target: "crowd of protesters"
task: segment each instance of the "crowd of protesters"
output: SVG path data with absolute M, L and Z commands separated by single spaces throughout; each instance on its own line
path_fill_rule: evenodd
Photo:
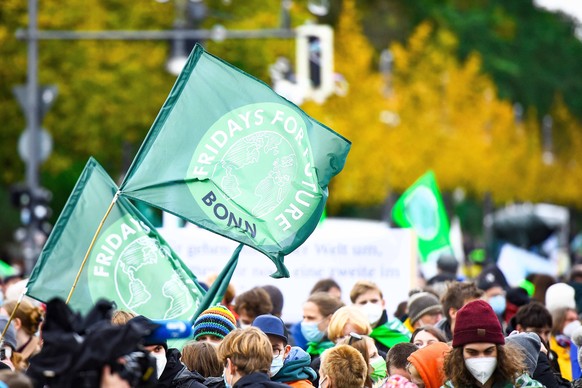
M 165 339 L 151 338 L 144 334 L 153 321 L 130 312 L 101 306 L 93 316 L 101 314 L 107 325 L 98 327 L 105 334 L 96 341 L 111 342 L 109 347 L 89 349 L 96 353 L 105 353 L 116 347 L 116 338 L 130 335 L 130 329 L 140 333 L 134 345 L 146 358 L 142 375 L 132 379 L 114 366 L 135 360 L 115 353 L 116 363 L 105 363 L 97 368 L 97 385 L 84 385 L 104 388 L 144 386 L 159 387 L 319 387 L 331 388 L 450 387 L 582 387 L 582 327 L 578 313 L 582 307 L 582 265 L 575 265 L 567 278 L 560 281 L 547 275 L 531 275 L 518 287 L 510 287 L 501 271 L 493 265 L 486 267 L 476 279 L 469 281 L 459 279 L 449 256 L 438 260 L 441 272 L 422 287 L 410 291 L 408 300 L 402 302 L 396 312 L 386 312 L 386 297 L 378 285 L 365 279 L 355 282 L 349 293 L 350 304 L 343 304 L 341 287 L 332 279 L 323 279 L 317 283 L 304 303 L 301 322 L 289 324 L 281 319 L 284 297 L 275 286 L 256 287 L 237 295 L 233 287 L 229 287 L 221 303 L 202 312 L 193 324 L 191 339 L 177 348 L 169 345 Z M 78 351 L 67 353 L 68 341 L 76 340 L 79 346 L 89 346 L 91 333 L 99 332 L 93 325 L 78 331 L 74 313 L 66 312 L 64 302 L 45 306 L 26 298 L 18 303 L 13 297 L 21 292 L 11 289 L 12 279 L 4 279 L 4 302 L 0 311 L 0 329 L 4 333 L 0 348 L 0 387 L 42 387 L 77 386 L 71 380 L 54 378 L 74 370 L 65 366 L 86 355 Z M 68 330 L 76 330 L 73 336 L 64 336 Z M 79 341 L 77 333 L 88 336 Z

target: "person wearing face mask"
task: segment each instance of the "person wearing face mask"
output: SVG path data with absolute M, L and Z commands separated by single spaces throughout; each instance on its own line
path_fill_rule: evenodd
M 408 302 L 408 318 L 405 320 L 404 325 L 411 333 L 417 329 L 424 326 L 437 324 L 442 318 L 442 306 L 436 296 L 428 292 L 417 292 L 410 295 Z
M 406 342 L 410 341 L 411 333 L 396 317 L 389 318 L 385 308 L 385 302 L 380 288 L 374 283 L 370 281 L 360 280 L 354 285 L 350 293 L 351 302 L 362 310 L 367 317 L 372 329 L 370 336 L 374 339 L 378 351 L 385 354 L 388 352 L 389 348 L 398 343 Z
M 317 376 L 316 372 L 310 367 L 311 357 L 302 349 L 298 347 L 293 347 L 288 344 L 288 337 L 284 322 L 278 317 L 268 314 L 259 316 L 254 321 L 252 326 L 258 328 L 267 335 L 272 346 L 273 356 L 270 371 L 271 380 L 279 382 L 294 387 L 300 387 L 302 388 L 313 387 L 312 381 L 316 380 Z
M 387 365 L 384 357 L 380 356 L 376 347 L 374 341 L 371 337 L 354 333 L 351 333 L 347 338 L 343 338 L 339 344 L 347 344 L 358 350 L 362 355 L 368 366 L 367 378 L 364 387 L 376 388 L 383 385 L 387 376 Z
M 447 380 L 443 386 L 447 388 L 458 387 L 484 387 L 489 388 L 496 387 L 544 387 L 541 383 L 531 378 L 527 373 L 524 354 L 517 348 L 505 345 L 505 340 L 500 323 L 495 313 L 489 304 L 482 300 L 476 300 L 467 304 L 457 312 L 452 344 L 453 349 L 445 357 L 443 369 Z
M 269 375 L 273 362 L 273 348 L 268 336 L 255 326 L 243 329 L 237 329 L 228 334 L 220 344 L 218 348 L 218 357 L 219 361 L 224 367 L 223 379 L 226 388 L 258 388 L 262 387 L 271 388 L 275 388 L 279 387 L 284 388 L 289 386 L 278 382 L 270 380 Z
M 188 370 L 186 366 L 180 361 L 181 355 L 180 350 L 173 348 L 168 348 L 167 343 L 154 338 L 146 337 L 142 342 L 143 347 L 156 361 L 156 370 L 158 381 L 156 387 L 161 388 L 205 388 L 204 384 L 205 378 L 197 372 Z M 129 321 L 139 323 L 146 321 L 151 321 L 147 318 L 141 315 L 133 318 Z
M 567 380 L 571 381 L 580 377 L 580 367 L 577 360 L 577 347 L 571 340 L 572 335 L 576 328 L 580 326 L 580 323 L 576 309 L 575 290 L 569 285 L 565 283 L 556 283 L 547 288 L 545 295 L 545 303 L 546 307 L 552 316 L 552 325 L 549 343 L 550 349 L 555 352 L 561 375 Z
M 325 350 L 335 345 L 327 337 L 326 332 L 332 316 L 337 310 L 343 306 L 343 302 L 325 292 L 316 292 L 309 297 L 303 306 L 303 319 L 301 323 L 301 332 L 308 342 L 307 353 L 311 356 L 312 361 L 320 355 Z
M 344 344 L 340 344 L 325 351 L 321 357 L 322 361 L 319 371 L 321 378 L 319 385 L 320 388 L 363 388 L 365 384 L 368 368 L 363 356 L 359 351 L 348 345 Z

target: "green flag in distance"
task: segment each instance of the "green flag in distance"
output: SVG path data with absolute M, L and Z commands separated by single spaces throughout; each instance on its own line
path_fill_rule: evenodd
M 329 180 L 343 169 L 351 143 L 340 135 L 310 117 L 299 108 L 274 92 L 269 86 L 209 53 L 197 44 L 135 158 L 120 188 L 121 196 L 145 202 L 176 215 L 206 229 L 247 245 L 269 256 L 278 269 L 273 277 L 288 277 L 289 273 L 282 259 L 303 243 L 317 226 L 327 201 Z
M 428 171 L 409 187 L 400 197 L 392 209 L 392 218 L 395 223 L 402 227 L 410 227 L 416 232 L 418 240 L 418 246 L 422 262 L 432 261 L 437 259 L 440 254 L 446 252 L 451 253 L 452 249 L 450 245 L 449 236 L 449 224 L 448 219 L 442 198 L 438 188 L 435 176 L 432 171 Z
M 73 309 L 86 313 L 98 299 L 103 298 L 114 301 L 119 309 L 128 311 L 154 319 L 175 319 L 190 320 L 200 304 L 204 293 L 193 275 L 144 216 L 126 198 L 118 197 L 103 224 L 84 266 L 83 260 L 99 227 L 118 189 L 106 172 L 92 157 L 86 165 L 37 261 L 27 285 L 27 295 L 44 302 L 54 297 L 59 297 L 66 300 L 72 288 L 79 270 L 83 267 L 79 280 L 69 302 Z

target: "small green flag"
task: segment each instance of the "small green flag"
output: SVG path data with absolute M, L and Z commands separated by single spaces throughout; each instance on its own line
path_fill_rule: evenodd
M 330 179 L 342 170 L 351 144 L 348 140 L 311 118 L 299 108 L 274 92 L 269 86 L 209 53 L 197 44 L 134 160 L 120 188 L 121 196 L 145 202 L 176 215 L 206 229 L 247 245 L 269 256 L 278 269 L 272 277 L 288 277 L 289 273 L 282 259 L 303 243 L 317 226 L 326 203 Z
M 192 324 L 196 320 L 201 313 L 207 309 L 220 303 L 223 299 L 234 272 L 237 266 L 240 252 L 244 245 L 240 244 L 235 250 L 230 260 L 219 274 L 206 293 L 197 311 L 192 319 Z
M 85 313 L 93 306 L 96 300 L 103 298 L 114 301 L 120 309 L 143 315 L 151 319 L 175 319 L 190 320 L 202 301 L 204 291 L 197 282 L 194 276 L 167 244 L 145 217 L 126 198 L 118 197 L 104 223 L 87 259 L 69 303 L 73 309 Z M 44 302 L 54 297 L 67 299 L 91 242 L 118 190 L 115 184 L 101 166 L 91 157 L 82 173 L 37 261 L 27 285 L 27 295 Z
M 396 224 L 402 227 L 411 227 L 417 233 L 419 250 L 421 257 L 421 261 L 424 262 L 436 260 L 440 254 L 446 252 L 451 253 L 452 250 L 449 239 L 449 224 L 446 212 L 436 181 L 433 171 L 429 171 L 422 176 L 410 187 L 405 191 L 392 208 L 392 218 Z

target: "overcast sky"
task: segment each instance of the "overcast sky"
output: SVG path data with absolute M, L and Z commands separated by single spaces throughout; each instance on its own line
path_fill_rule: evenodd
M 534 3 L 539 6 L 546 8 L 550 10 L 560 10 L 566 13 L 568 13 L 576 17 L 579 22 L 582 22 L 582 0 L 534 0 Z

